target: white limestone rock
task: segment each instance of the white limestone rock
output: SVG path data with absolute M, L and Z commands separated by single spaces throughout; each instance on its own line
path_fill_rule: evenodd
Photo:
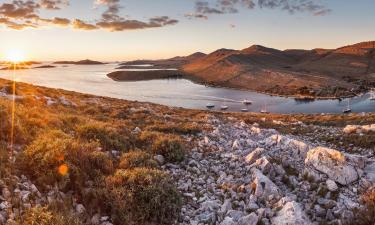
M 336 150 L 326 148 L 322 147 L 318 147 L 309 151 L 305 160 L 305 166 L 311 166 L 315 169 L 327 175 L 331 179 L 343 185 L 349 184 L 355 181 L 359 178 L 358 173 L 355 167 L 349 163 L 346 156 L 342 153 Z
M 293 201 L 291 202 L 287 202 L 283 207 L 277 214 L 276 217 L 272 218 L 271 220 L 273 225 L 310 225 L 312 224 L 308 217 L 302 209 L 299 203 Z

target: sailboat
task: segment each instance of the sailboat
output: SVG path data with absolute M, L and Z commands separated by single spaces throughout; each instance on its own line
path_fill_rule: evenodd
M 207 103 L 206 106 L 208 109 L 214 108 L 216 106 L 212 103 Z
M 260 111 L 260 113 L 267 114 L 271 113 L 267 111 L 267 106 L 265 102 L 264 106 Z
M 224 103 L 225 104 L 221 105 L 220 109 L 224 111 L 228 109 L 230 107 L 226 105 L 226 101 L 224 99 Z
M 245 99 L 241 102 L 245 105 L 249 105 L 253 103 L 253 102 L 247 99 Z
M 347 108 L 343 109 L 343 113 L 350 113 L 352 110 L 350 106 L 350 99 L 348 99 L 348 103 Z
M 370 96 L 369 100 L 375 101 L 375 90 L 374 90 L 370 92 Z

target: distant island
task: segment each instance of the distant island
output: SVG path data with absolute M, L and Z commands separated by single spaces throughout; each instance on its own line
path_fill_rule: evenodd
M 133 69 L 135 65 L 151 65 L 146 69 L 176 68 L 183 76 L 208 85 L 250 90 L 284 96 L 292 96 L 300 98 L 338 98 L 354 96 L 367 91 L 375 87 L 375 41 L 369 41 L 333 49 L 326 49 L 318 48 L 311 50 L 292 49 L 288 50 L 279 50 L 258 45 L 254 45 L 241 50 L 225 49 L 220 49 L 208 54 L 198 52 L 188 56 L 157 60 L 139 60 L 122 63 L 118 69 Z M 124 81 L 136 77 L 139 72 L 118 71 L 107 76 Z M 154 77 L 168 77 L 168 72 L 161 76 L 162 71 L 158 71 Z M 145 77 L 143 72 L 139 80 Z
M 107 64 L 102 62 L 96 61 L 92 61 L 94 60 L 85 59 L 87 60 L 73 61 L 57 61 L 52 64 L 66 64 L 83 65 L 96 65 Z
M 48 65 L 44 65 L 42 66 L 33 67 L 36 69 L 41 68 L 56 68 L 56 66 Z

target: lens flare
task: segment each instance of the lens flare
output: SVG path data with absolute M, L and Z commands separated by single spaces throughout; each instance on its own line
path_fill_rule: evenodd
M 59 166 L 58 171 L 59 174 L 63 176 L 64 176 L 68 173 L 69 169 L 67 165 L 65 164 L 61 164 L 63 165 Z
M 19 63 L 25 60 L 25 58 L 24 54 L 21 50 L 15 49 L 13 49 L 9 51 L 6 54 L 6 60 L 12 63 Z

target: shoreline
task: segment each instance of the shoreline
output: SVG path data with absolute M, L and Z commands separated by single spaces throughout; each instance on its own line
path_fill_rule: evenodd
M 245 91 L 249 91 L 267 95 L 274 97 L 292 98 L 296 100 L 305 101 L 328 100 L 339 100 L 357 97 L 369 92 L 369 90 L 351 95 L 333 96 L 317 96 L 294 94 L 280 94 L 264 91 L 251 89 L 249 88 L 237 87 L 229 85 L 223 85 L 218 83 L 212 82 L 207 82 L 200 78 L 190 74 L 188 74 L 180 70 L 173 71 L 169 70 L 157 70 L 153 71 L 152 70 L 148 71 L 117 71 L 107 74 L 107 77 L 115 81 L 120 82 L 149 81 L 147 80 L 169 79 L 173 78 L 178 79 L 185 79 L 197 84 L 203 85 L 209 87 L 220 88 L 224 88 L 234 90 Z M 142 77 L 133 78 L 138 75 L 142 76 Z M 165 74 L 159 74 L 164 72 L 168 72 Z M 148 78 L 144 76 L 147 73 Z M 175 75 L 170 75 L 175 73 Z M 124 76 L 123 78 L 120 76 Z M 123 73 L 124 75 L 120 74 Z M 154 73 L 157 72 L 157 74 Z M 128 76 L 128 78 L 125 77 Z

